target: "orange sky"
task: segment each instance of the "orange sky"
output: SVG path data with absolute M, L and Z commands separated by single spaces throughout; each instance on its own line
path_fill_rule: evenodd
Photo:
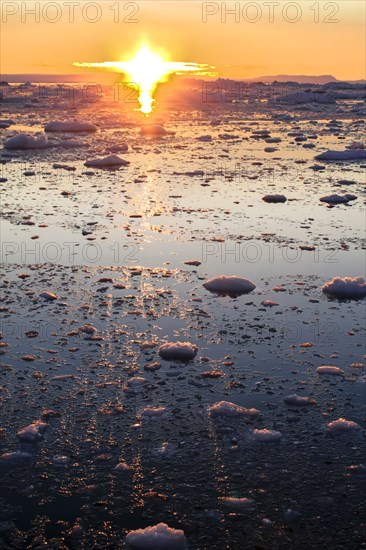
M 145 39 L 153 46 L 165 49 L 170 60 L 205 63 L 216 66 L 221 76 L 241 78 L 280 74 L 305 74 L 310 75 L 331 74 L 340 79 L 365 79 L 365 5 L 363 0 L 343 0 L 337 2 L 302 0 L 296 2 L 282 1 L 202 2 L 198 0 L 149 0 L 130 2 L 107 0 L 92 2 L 81 0 L 73 2 L 74 22 L 69 22 L 71 7 L 67 6 L 67 1 L 39 1 L 39 22 L 35 23 L 35 15 L 26 12 L 35 8 L 36 2 L 9 2 L 2 0 L 1 70 L 3 74 L 26 73 L 72 74 L 81 70 L 71 66 L 74 61 L 103 61 L 126 60 Z M 225 14 L 222 4 L 229 10 L 241 8 L 235 14 Z M 273 22 L 270 22 L 270 12 L 273 8 Z M 202 22 L 205 12 L 208 12 L 206 22 Z M 314 6 L 319 6 L 319 15 L 314 10 Z M 339 22 L 326 22 L 327 18 Z M 99 21 L 91 22 L 96 17 Z M 314 21 L 319 16 L 319 22 Z

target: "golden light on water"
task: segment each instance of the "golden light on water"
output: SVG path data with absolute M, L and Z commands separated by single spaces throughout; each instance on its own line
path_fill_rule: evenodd
M 152 50 L 144 44 L 137 52 L 131 60 L 127 61 L 117 61 L 93 63 L 81 63 L 77 62 L 72 65 L 79 67 L 114 69 L 117 72 L 124 73 L 126 77 L 126 81 L 138 87 L 138 100 L 140 104 L 140 111 L 146 115 L 148 115 L 152 112 L 155 100 L 153 96 L 158 84 L 166 81 L 171 74 L 182 74 L 189 73 L 202 76 L 214 76 L 213 67 L 206 64 L 202 64 L 182 62 L 174 62 L 165 60 L 163 56 Z

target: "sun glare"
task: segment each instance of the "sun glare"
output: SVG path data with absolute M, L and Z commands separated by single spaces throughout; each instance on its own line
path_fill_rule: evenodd
M 152 50 L 145 45 L 140 48 L 132 59 L 128 61 L 117 61 L 93 63 L 74 63 L 74 66 L 83 67 L 110 68 L 125 74 L 126 81 L 138 87 L 138 100 L 140 104 L 140 110 L 143 114 L 148 115 L 152 112 L 155 100 L 153 96 L 158 84 L 166 81 L 170 74 L 179 74 L 190 73 L 203 76 L 213 76 L 216 74 L 211 71 L 215 68 L 205 64 L 166 61 L 162 56 Z

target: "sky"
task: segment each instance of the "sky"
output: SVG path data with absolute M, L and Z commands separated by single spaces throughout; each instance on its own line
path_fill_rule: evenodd
M 204 2 L 197 0 L 158 0 L 130 1 L 102 0 L 98 2 L 79 0 L 23 2 L 1 0 L 1 74 L 65 74 L 80 73 L 80 69 L 73 67 L 73 62 L 127 61 L 143 42 L 164 53 L 169 60 L 208 64 L 216 67 L 220 76 L 230 78 L 250 78 L 267 75 L 288 74 L 320 75 L 329 73 L 339 79 L 355 80 L 365 78 L 365 3 L 361 0 L 343 0 L 336 2 L 318 0 L 278 1 Z

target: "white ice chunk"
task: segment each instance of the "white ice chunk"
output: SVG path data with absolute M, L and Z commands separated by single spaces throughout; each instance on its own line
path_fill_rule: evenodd
M 340 367 L 332 366 L 320 366 L 316 369 L 318 374 L 333 375 L 340 375 L 344 373 L 344 372 Z
M 363 277 L 343 277 L 345 278 L 338 277 L 334 277 L 331 281 L 327 282 L 322 288 L 323 292 L 331 296 L 338 298 L 344 298 L 353 299 L 362 298 L 366 296 L 366 283 Z
M 224 401 L 220 401 L 211 406 L 208 407 L 209 414 L 213 417 L 238 416 L 256 417 L 259 413 L 258 409 L 252 408 L 246 408 L 230 402 Z
M 251 434 L 253 440 L 260 442 L 270 442 L 279 441 L 282 437 L 282 436 L 281 432 L 275 430 L 265 429 L 254 429 Z
M 227 276 L 221 275 L 221 276 L 211 279 L 202 284 L 204 287 L 211 292 L 222 294 L 236 295 L 245 294 L 250 292 L 256 288 L 255 284 L 251 281 L 247 279 L 241 277 L 235 276 Z
M 168 342 L 159 346 L 159 355 L 164 359 L 169 360 L 173 360 L 188 361 L 192 359 L 196 356 L 198 349 L 196 345 L 189 342 Z
M 188 547 L 188 542 L 182 530 L 174 529 L 163 523 L 159 523 L 159 524 L 142 529 L 131 531 L 126 535 L 126 541 L 130 547 L 142 550 L 182 550 Z
M 333 421 L 327 424 L 326 428 L 328 432 L 334 435 L 339 435 L 344 433 L 357 432 L 361 430 L 361 426 L 357 423 L 353 421 L 349 421 L 343 418 L 338 419 Z

